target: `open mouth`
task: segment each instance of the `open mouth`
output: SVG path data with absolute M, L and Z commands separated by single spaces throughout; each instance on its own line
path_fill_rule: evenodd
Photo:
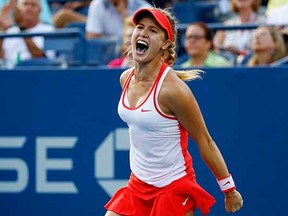
M 149 48 L 148 43 L 142 40 L 138 40 L 136 43 L 136 49 L 138 53 L 143 53 Z

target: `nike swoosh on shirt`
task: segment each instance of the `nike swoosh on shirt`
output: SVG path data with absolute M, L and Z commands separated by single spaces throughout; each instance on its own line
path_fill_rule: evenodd
M 142 108 L 141 111 L 142 112 L 149 112 L 153 110 L 147 109 Z

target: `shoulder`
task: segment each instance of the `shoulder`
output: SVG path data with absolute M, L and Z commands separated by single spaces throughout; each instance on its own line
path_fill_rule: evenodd
M 6 33 L 10 34 L 13 33 L 19 33 L 20 31 L 18 26 L 13 26 L 9 28 L 6 30 Z
M 123 72 L 122 73 L 120 76 L 120 82 L 121 86 L 123 86 L 129 75 L 134 69 L 135 68 L 130 68 L 128 69 Z
M 162 87 L 163 93 L 170 98 L 174 98 L 176 99 L 181 97 L 181 95 L 188 93 L 191 91 L 186 82 L 185 82 L 178 77 L 177 72 L 177 71 L 171 68 L 169 72 L 165 78 Z
M 186 107 L 193 99 L 193 95 L 192 91 L 186 82 L 185 82 L 178 77 L 176 73 L 178 71 L 171 69 L 165 78 L 165 79 L 162 85 L 159 95 L 159 102 L 163 111 L 168 114 L 176 115 L 176 117 L 179 113 L 179 112 L 183 111 L 183 107 Z
M 103 12 L 107 10 L 107 9 L 110 5 L 111 4 L 107 1 L 101 0 L 94 0 L 90 3 L 89 7 L 87 17 L 88 15 L 88 17 L 93 15 L 94 16 L 100 14 L 98 13 L 103 14 Z

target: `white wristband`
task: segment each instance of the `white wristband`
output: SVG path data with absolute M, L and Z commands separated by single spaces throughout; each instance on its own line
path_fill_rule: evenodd
M 229 173 L 229 176 L 223 179 L 217 180 L 219 186 L 222 192 L 226 193 L 231 191 L 235 189 L 236 187 L 233 179 L 231 175 Z

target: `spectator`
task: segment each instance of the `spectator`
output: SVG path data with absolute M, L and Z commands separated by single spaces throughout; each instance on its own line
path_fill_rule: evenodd
M 24 38 L 16 37 L 13 38 L 7 38 L 3 40 L 0 40 L 0 58 L 3 58 L 7 68 L 11 68 L 21 60 L 25 60 L 33 58 L 46 57 L 52 58 L 55 54 L 51 51 L 46 53 L 42 50 L 44 45 L 44 37 L 32 37 L 34 38 L 26 37 Z M 39 19 L 40 11 L 40 0 L 18 0 L 18 4 L 16 4 L 16 0 L 10 0 L 7 7 L 13 12 L 16 25 L 6 30 L 7 33 L 18 33 L 24 30 L 31 33 L 40 32 L 48 32 L 53 31 L 54 27 L 50 25 L 41 23 Z
M 264 27 L 259 27 L 257 28 L 253 37 L 252 44 L 252 52 L 253 50 L 252 56 L 249 60 L 247 65 L 249 66 L 264 65 L 268 65 L 286 56 L 286 49 L 284 44 L 284 40 L 282 36 L 279 31 L 272 27 L 268 27 L 262 26 Z
M 109 62 L 108 67 L 113 68 L 119 67 L 123 68 L 130 67 L 132 63 L 132 59 L 131 58 L 128 54 L 129 54 L 127 50 L 128 50 L 128 48 L 131 44 L 131 38 L 133 31 L 135 27 L 134 22 L 133 24 L 132 19 L 129 15 L 129 17 L 125 18 L 124 22 L 123 33 L 123 40 L 121 50 L 122 54 L 120 58 L 114 59 Z
M 205 23 L 201 22 L 196 22 L 189 25 L 186 30 L 185 35 L 185 49 L 188 55 L 189 55 L 189 59 L 185 62 L 180 65 L 181 68 L 196 67 L 202 66 L 209 67 L 214 67 L 231 66 L 229 61 L 223 57 L 215 53 L 213 49 L 213 40 L 212 33 Z
M 150 7 L 150 4 L 144 0 L 92 0 L 89 8 L 86 26 L 86 36 L 88 39 L 101 37 L 103 36 L 108 37 L 112 36 L 118 38 L 122 40 L 123 23 L 125 18 L 132 15 L 137 9 L 144 7 Z
M 52 24 L 52 14 L 50 6 L 48 3 L 48 0 L 40 0 L 41 5 L 40 20 L 44 23 L 48 24 Z M 0 12 L 4 6 L 5 4 L 6 6 L 9 1 L 10 0 L 0 0 Z M 13 20 L 11 20 L 12 22 L 10 26 L 8 27 L 11 27 L 13 23 Z
M 75 1 L 67 2 L 63 5 L 61 9 L 56 12 L 53 16 L 53 22 L 54 26 L 58 28 L 62 28 L 66 26 L 70 23 L 77 22 L 81 22 L 85 23 L 87 18 L 88 13 L 88 9 L 90 4 L 92 0 L 88 0 L 90 1 Z
M 216 51 L 223 51 L 228 54 L 238 55 L 242 54 L 243 52 L 248 53 L 251 46 L 251 40 L 253 36 L 254 30 L 238 30 L 220 31 L 220 30 L 216 32 L 213 43 L 214 43 L 214 47 Z M 232 25 L 253 24 L 261 24 L 266 22 L 265 16 L 260 14 L 258 10 L 261 4 L 261 0 L 231 0 L 231 8 L 235 15 L 222 23 L 225 25 Z

